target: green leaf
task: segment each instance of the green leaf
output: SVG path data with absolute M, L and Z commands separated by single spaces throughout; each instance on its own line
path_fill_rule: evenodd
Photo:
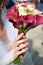
M 21 32 L 26 33 L 28 30 L 28 28 L 19 28 L 19 32 Z
M 20 62 L 20 56 L 19 56 L 12 62 L 15 64 L 19 64 Z
M 25 33 L 29 30 L 27 29 L 29 28 L 25 29 L 24 33 Z

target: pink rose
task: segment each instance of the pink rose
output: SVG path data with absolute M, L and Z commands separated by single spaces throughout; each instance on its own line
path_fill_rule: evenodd
M 15 4 L 14 6 L 10 7 L 7 11 L 7 15 L 6 16 L 7 18 L 12 20 L 15 21 L 18 19 L 18 10 Z
M 26 27 L 27 23 L 29 26 L 31 23 L 33 23 L 34 20 L 35 20 L 35 16 L 31 14 L 25 16 L 18 16 L 17 18 L 16 16 L 12 16 L 11 14 L 10 17 L 9 17 L 9 15 L 7 16 L 9 18 L 10 22 L 12 22 L 15 28 L 16 27 L 17 29 L 18 27 Z M 11 18 L 10 18 L 11 17 Z
M 31 23 L 35 20 L 35 16 L 31 14 L 26 15 L 22 16 L 23 15 L 19 16 L 18 14 L 18 10 L 15 4 L 14 6 L 10 7 L 7 11 L 7 15 L 6 16 L 10 21 L 11 22 L 13 23 L 14 27 L 18 28 L 18 27 L 22 28 L 20 27 L 24 27 L 28 24 Z
M 43 15 L 36 15 L 36 25 L 38 25 L 43 24 Z
M 13 23 L 14 27 L 18 28 L 22 28 L 27 26 L 28 24 L 28 27 L 34 27 L 38 25 L 43 24 L 43 15 L 32 15 L 34 14 L 23 15 L 19 16 L 17 7 L 16 6 L 15 4 L 14 6 L 10 7 L 7 11 L 7 15 L 6 16 L 10 21 L 11 22 Z M 25 6 L 25 3 L 24 4 Z M 23 4 L 22 3 L 22 5 L 23 5 Z

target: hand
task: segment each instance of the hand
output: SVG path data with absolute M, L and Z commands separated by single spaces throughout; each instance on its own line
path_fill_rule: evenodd
M 26 38 L 20 39 L 23 37 L 23 33 L 17 36 L 17 37 L 10 47 L 9 50 L 10 52 L 13 48 L 14 50 L 14 60 L 20 55 L 23 53 L 25 53 L 27 51 L 28 47 L 27 39 Z

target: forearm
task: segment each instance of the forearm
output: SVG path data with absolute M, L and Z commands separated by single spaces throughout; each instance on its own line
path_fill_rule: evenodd
M 0 59 L 0 65 L 7 65 L 11 63 L 14 59 L 14 50 L 13 50 L 9 52 L 5 55 L 5 56 Z

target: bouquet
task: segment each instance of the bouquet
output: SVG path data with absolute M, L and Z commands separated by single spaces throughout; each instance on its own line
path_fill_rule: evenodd
M 19 33 L 23 32 L 25 35 L 27 31 L 37 26 L 38 25 L 43 24 L 43 17 L 42 12 L 38 10 L 35 8 L 35 4 L 31 3 L 24 2 L 18 3 L 20 2 L 15 2 L 15 4 L 7 10 L 7 15 L 6 16 L 9 20 L 12 24 L 13 22 L 13 26 L 19 30 Z M 17 57 L 13 63 L 17 64 L 18 63 L 20 62 L 20 55 L 18 58 Z

